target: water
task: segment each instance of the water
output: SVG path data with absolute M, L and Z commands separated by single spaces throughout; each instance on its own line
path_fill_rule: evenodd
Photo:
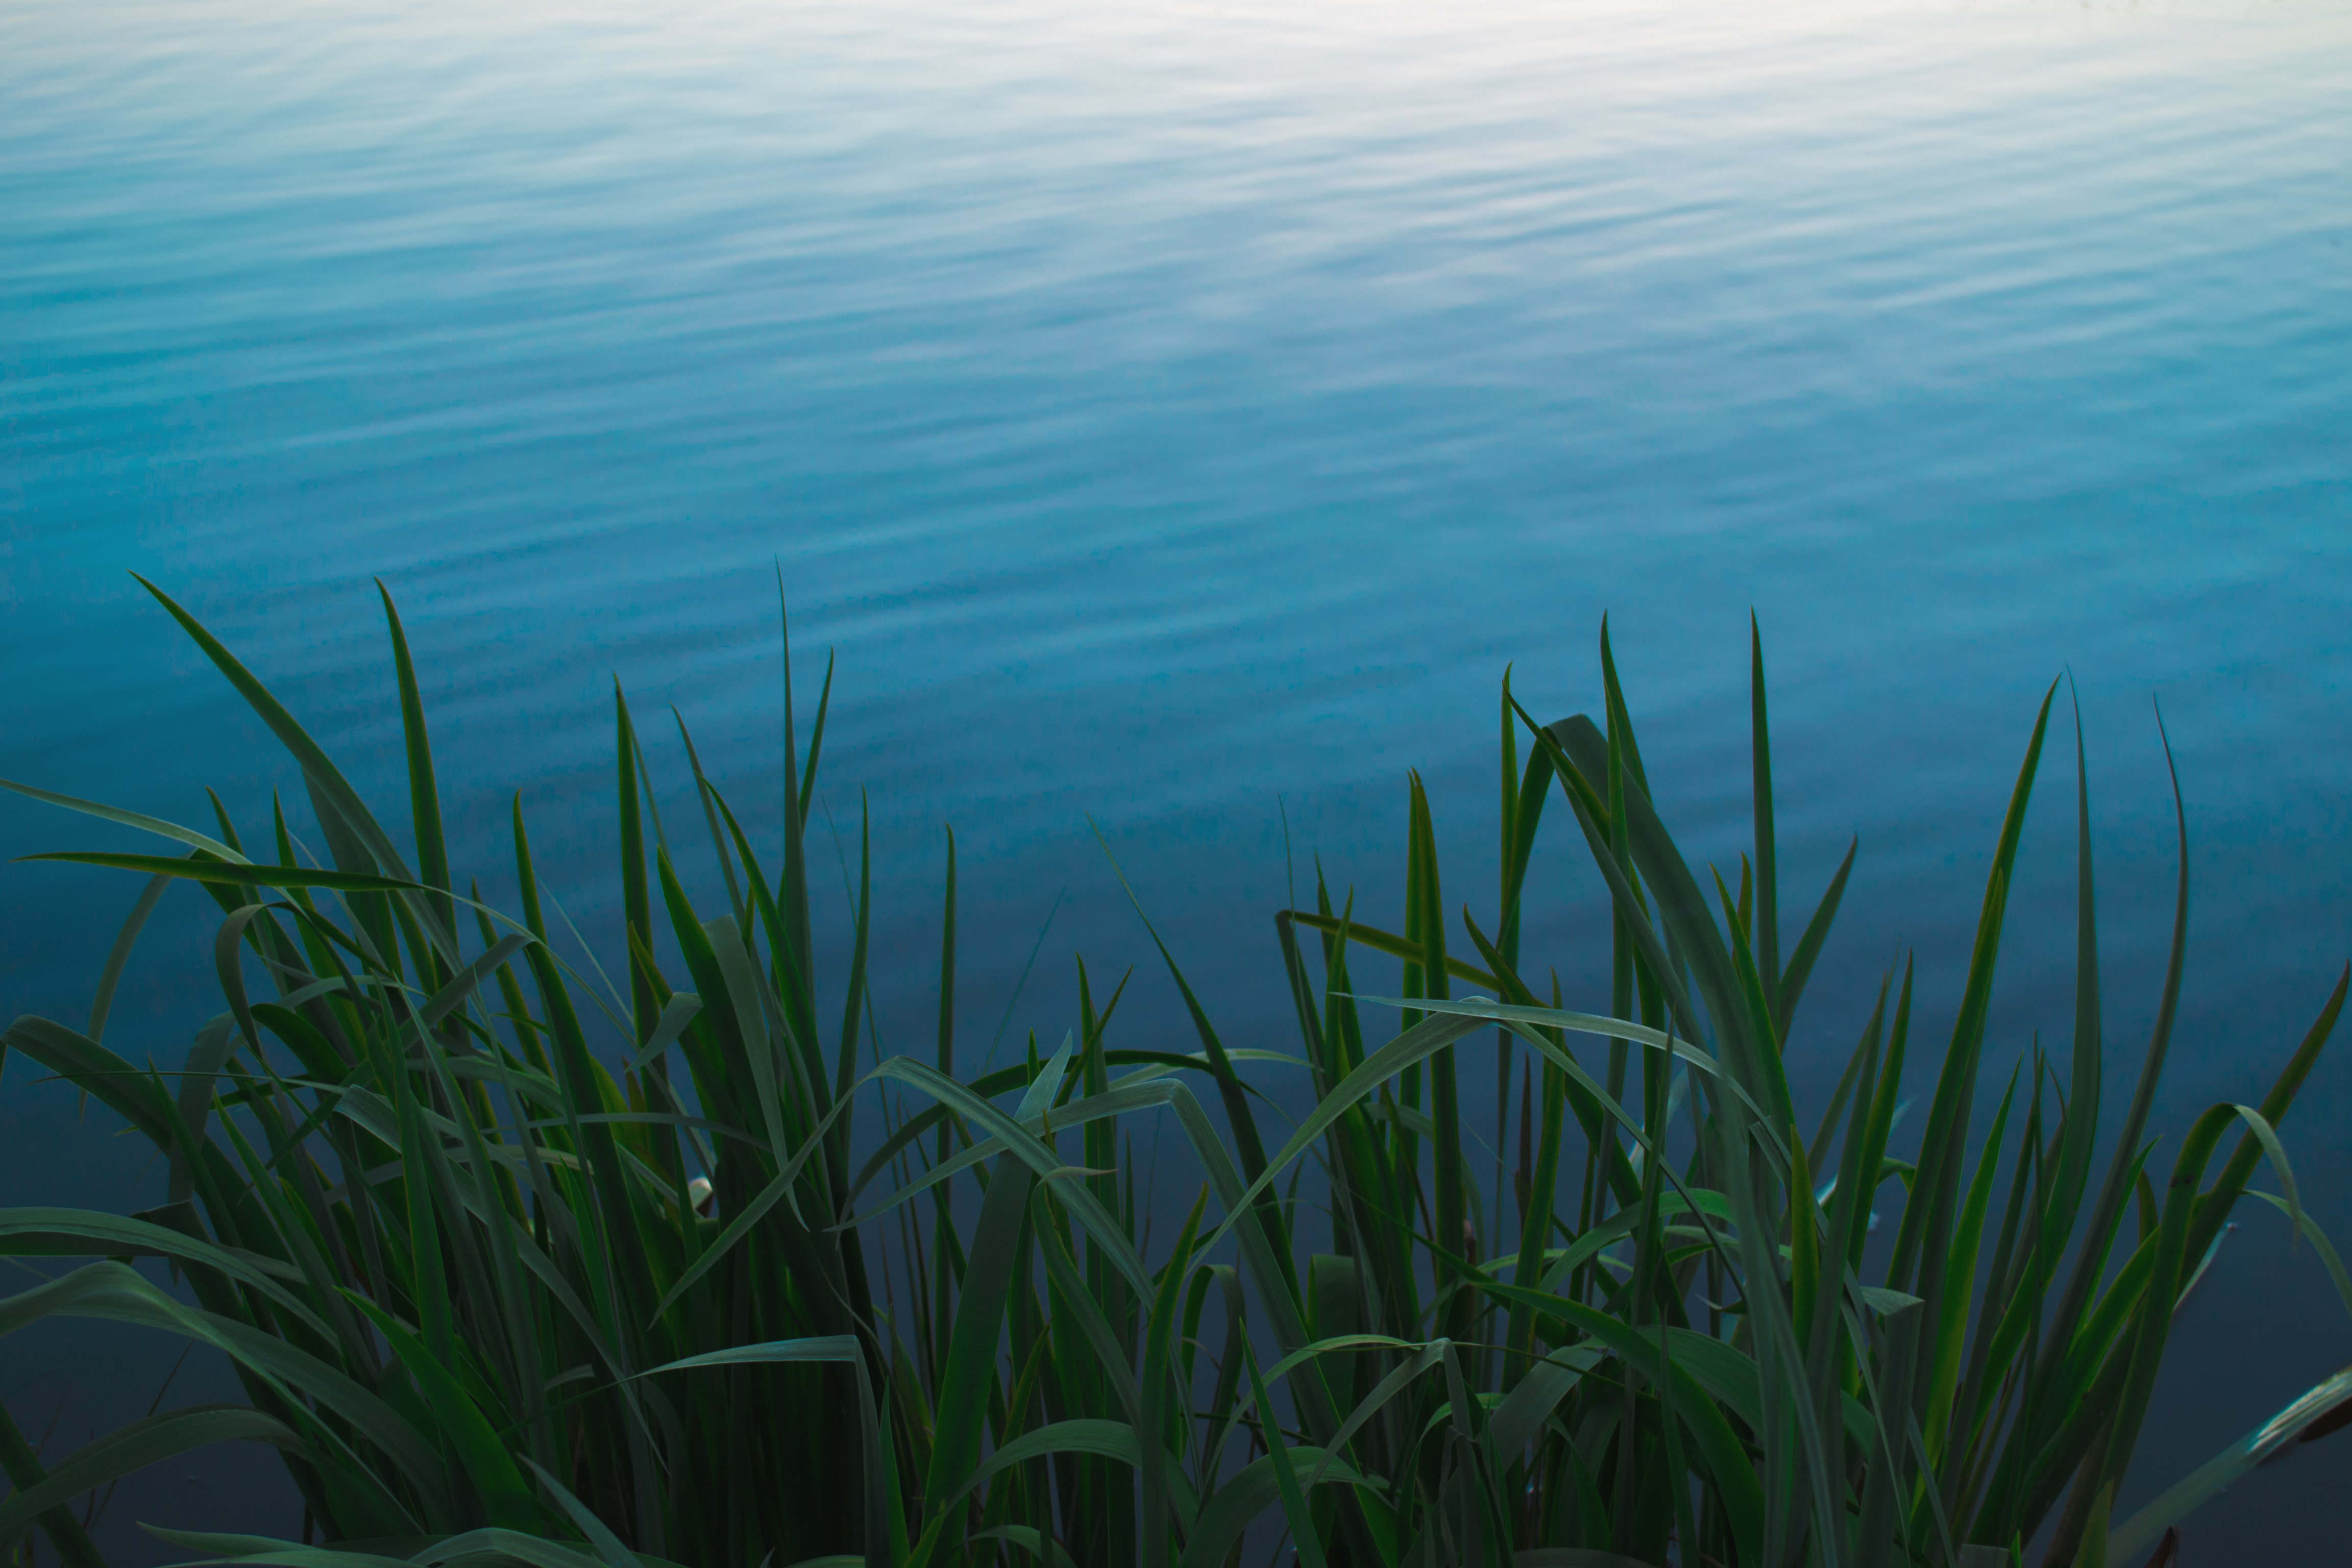
M 2132 1070 L 2158 986 L 2174 862 L 2151 695 L 2164 701 L 2195 840 L 2191 968 L 2163 1127 L 2214 1098 L 2256 1099 L 2347 953 L 2352 595 L 2352 24 L 2332 5 L 433 5 L 374 16 L 255 2 L 0 9 L 0 773 L 201 823 L 209 783 L 251 828 L 293 776 L 123 569 L 148 574 L 206 617 L 388 806 L 399 792 L 374 575 L 399 597 L 424 674 L 458 859 L 501 894 L 506 791 L 525 787 L 543 868 L 608 954 L 609 680 L 625 683 L 683 819 L 670 703 L 758 832 L 774 821 L 776 571 L 803 655 L 840 653 L 824 801 L 846 841 L 871 790 L 885 1043 L 919 1040 L 930 1003 L 941 822 L 963 848 L 965 1041 L 1067 1027 L 1073 949 L 1100 971 L 1150 958 L 1087 822 L 1091 814 L 1234 1044 L 1287 1041 L 1268 919 L 1308 851 L 1394 920 L 1406 768 L 1430 778 L 1453 897 L 1488 907 L 1496 679 L 1550 714 L 1592 704 L 1599 617 L 1611 620 L 1668 816 L 1696 853 L 1731 854 L 1745 817 L 1745 616 L 1759 611 L 1772 666 L 1785 876 L 1808 899 L 1856 834 L 1858 878 L 1790 1058 L 1814 1096 L 1899 944 L 1917 944 L 1927 1016 L 1948 1017 L 1998 817 L 2043 687 L 2072 670 L 2091 748 L 2115 1072 Z M 2135 1472 L 2143 1496 L 2352 1356 L 2352 1331 L 2312 1256 L 2251 1215 L 2196 1301 Z M 23 864 L 0 871 L 0 1011 L 80 1019 L 130 879 Z M 2071 797 L 2059 767 L 2031 826 L 1994 1026 L 2002 1056 L 2069 1029 Z M 54 1451 L 147 1407 L 174 1348 L 50 1328 L 15 1340 L 2 1395 Z M 132 1203 L 161 1177 L 16 1062 L 0 1101 L 6 1202 Z M 2191 1521 L 2191 1544 L 2316 1561 L 2352 1469 L 2348 1438 L 2255 1475 Z M 144 941 L 108 1043 L 170 1063 L 213 1003 L 201 904 L 178 894 Z M 205 1452 L 124 1488 L 105 1538 L 139 1561 L 132 1515 L 202 1528 L 291 1528 L 268 1458 Z M 1575 989 L 1598 984 L 1596 887 L 1554 825 L 1531 939 Z M 2345 1232 L 2347 1068 L 2324 1062 L 2285 1131 L 2315 1213 Z M 0 803 L 9 854 L 112 842 L 94 826 Z M 1128 1016 L 1136 1043 L 1182 1038 L 1168 984 L 1141 967 Z M 227 1388 L 193 1362 L 173 1397 Z M 1034 977 L 1006 1002 L 1059 894 Z

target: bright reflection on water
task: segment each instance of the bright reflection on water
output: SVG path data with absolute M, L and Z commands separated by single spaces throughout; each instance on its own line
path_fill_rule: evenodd
M 200 822 L 212 783 L 250 831 L 293 777 L 121 570 L 146 572 L 208 617 L 386 803 L 398 799 L 373 574 L 400 596 L 425 674 L 462 863 L 500 893 L 505 790 L 526 784 L 543 865 L 608 956 L 609 676 L 649 721 L 674 701 L 750 820 L 773 824 L 775 561 L 806 653 L 841 651 L 825 801 L 846 842 L 871 786 L 887 1047 L 925 1037 L 941 820 L 962 836 L 967 1065 L 982 1053 L 1058 890 L 1068 891 L 1001 1053 L 1067 1027 L 1071 949 L 1111 973 L 1149 954 L 1085 824 L 1092 813 L 1235 1044 L 1288 1044 L 1268 918 L 1285 894 L 1284 832 L 1393 921 L 1406 767 L 1432 779 L 1454 898 L 1488 908 L 1496 679 L 1556 713 L 1591 704 L 1600 614 L 1612 620 L 1667 813 L 1696 853 L 1734 855 L 1745 812 L 1745 614 L 1758 607 L 1772 663 L 1785 877 L 1808 900 L 1858 832 L 1858 879 L 1790 1056 L 1816 1098 L 1889 960 L 1916 943 L 1927 1017 L 1948 1018 L 1998 816 L 2042 689 L 2063 668 L 2080 682 L 2100 841 L 2112 1070 L 2134 1069 L 2158 982 L 2173 859 L 2150 694 L 2164 700 L 2195 838 L 2194 941 L 2167 1127 L 2210 1098 L 2256 1099 L 2345 956 L 2352 326 L 2352 25 L 2336 5 L 1660 5 L 407 6 L 378 15 L 256 5 L 18 5 L 0 14 L 1 773 Z M 2316 1265 L 2252 1215 L 2197 1300 L 2137 1476 L 2151 1490 L 2349 1358 L 2352 1336 Z M 0 1010 L 80 1019 L 128 880 L 16 865 L 0 886 Z M 2072 759 L 2046 770 L 2003 967 L 1994 1067 L 2070 1029 Z M 17 1063 L 0 1102 L 7 1203 L 146 1201 L 162 1179 Z M 173 1349 L 62 1332 L 20 1338 L 2 1394 L 35 1431 L 66 1401 L 52 1451 L 146 1407 Z M 2193 1521 L 2191 1540 L 2312 1561 L 2351 1470 L 2352 1437 L 2252 1477 Z M 212 1007 L 202 906 L 178 896 L 145 941 L 108 1043 L 169 1065 Z M 267 1458 L 207 1453 L 124 1489 L 110 1536 L 137 1559 L 127 1520 L 287 1529 Z M 1585 997 L 1604 983 L 1596 887 L 1555 824 L 1530 943 Z M 2343 1232 L 2347 1068 L 2324 1064 L 2286 1131 L 2315 1209 Z M 105 841 L 56 813 L 1 805 L 8 853 Z M 1136 1041 L 1181 1039 L 1163 980 L 1142 969 L 1125 1017 Z M 673 744 L 657 743 L 676 826 L 689 819 Z M 225 1389 L 192 1363 L 173 1397 Z

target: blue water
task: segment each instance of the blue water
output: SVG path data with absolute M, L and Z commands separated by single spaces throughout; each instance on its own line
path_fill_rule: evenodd
M 1074 949 L 1100 973 L 1150 956 L 1087 824 L 1097 824 L 1234 1044 L 1289 1043 L 1269 918 L 1310 855 L 1393 921 L 1408 766 L 1431 781 L 1452 897 L 1489 908 L 1496 679 L 1549 715 L 1592 705 L 1606 610 L 1665 810 L 1695 854 L 1732 856 L 1744 833 L 1747 612 L 1759 610 L 1771 662 L 1784 868 L 1796 904 L 1859 835 L 1857 879 L 1790 1056 L 1816 1097 L 1896 952 L 1916 944 L 1927 1017 L 1949 1017 L 1998 819 L 2043 688 L 2072 671 L 2091 749 L 2114 1072 L 2134 1071 L 2159 979 L 2175 861 L 2153 696 L 2171 730 L 2194 839 L 2193 949 L 2164 1128 L 2216 1097 L 2256 1100 L 2351 949 L 2352 16 L 2319 4 L 1120 5 L 414 5 L 380 15 L 259 3 L 11 5 L 0 25 L 0 773 L 202 823 L 211 784 L 249 829 L 297 779 L 124 569 L 179 595 L 267 679 L 396 818 L 400 787 L 374 575 L 399 597 L 423 674 L 460 863 L 504 890 L 506 792 L 523 787 L 546 876 L 609 957 L 610 680 L 625 683 L 684 823 L 671 703 L 757 833 L 775 822 L 775 574 L 789 592 L 807 703 L 822 648 L 840 657 L 824 800 L 852 854 L 862 785 L 873 810 L 884 1043 L 919 1042 L 930 1010 L 942 822 L 962 845 L 965 1048 L 1068 1026 Z M 2310 1254 L 2252 1215 L 2195 1302 L 2134 1479 L 2148 1493 L 2352 1357 L 2352 1326 Z M 0 868 L 0 1011 L 81 1019 L 130 879 L 21 864 Z M 2000 977 L 1999 1058 L 2070 1030 L 2072 759 L 2046 773 Z M 146 1408 L 176 1348 L 47 1328 L 12 1340 L 0 1394 L 53 1452 Z M 5 1202 L 142 1202 L 159 1174 L 16 1062 L 0 1100 Z M 2191 1521 L 2192 1550 L 2312 1562 L 2337 1550 L 2350 1436 L 2252 1476 Z M 170 1064 L 212 1009 L 205 904 L 176 894 L 143 942 L 107 1043 Z M 290 1529 L 268 1458 L 206 1452 L 124 1488 L 104 1536 L 140 1561 L 127 1521 Z M 1576 995 L 1604 983 L 1599 889 L 1556 823 L 1539 858 L 1530 943 Z M 2351 1067 L 2324 1063 L 2285 1132 L 2315 1213 L 2352 1232 Z M 6 854 L 116 841 L 13 798 L 0 806 Z M 1165 979 L 1143 966 L 1123 1016 L 1136 1044 L 1184 1037 Z M 192 1362 L 173 1397 L 226 1386 Z

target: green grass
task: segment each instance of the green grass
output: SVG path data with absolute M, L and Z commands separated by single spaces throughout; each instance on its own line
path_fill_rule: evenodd
M 1803 919 L 1782 916 L 1760 642 L 1752 672 L 1755 841 L 1732 877 L 1691 867 L 1661 822 L 1603 630 L 1604 712 L 1539 727 L 1503 687 L 1497 904 L 1489 922 L 1445 902 L 1427 797 L 1412 786 L 1402 931 L 1375 930 L 1318 877 L 1315 905 L 1276 921 L 1296 1014 L 1297 1055 L 1228 1049 L 1162 943 L 1200 1049 L 1126 1049 L 1115 1021 L 1125 990 L 1082 980 L 1067 1037 L 1002 1070 L 957 1076 L 955 866 L 947 842 L 936 1051 L 872 1059 L 866 837 L 844 962 L 820 973 L 804 845 L 831 679 L 799 752 L 787 655 L 782 843 L 755 847 L 691 752 L 692 821 L 723 874 L 688 894 L 625 701 L 615 692 L 616 853 L 628 947 L 583 975 L 556 954 L 518 796 L 511 825 L 518 907 L 493 910 L 449 867 L 422 705 L 397 616 L 384 598 L 408 764 L 410 840 L 397 841 L 289 713 L 192 616 L 155 593 L 299 764 L 327 865 L 300 856 L 280 802 L 259 829 L 184 827 L 16 784 L 23 794 L 167 839 L 164 853 L 57 856 L 149 878 L 82 1028 L 20 1017 L 4 1045 L 116 1113 L 170 1162 L 167 1201 L 141 1214 L 0 1210 L 0 1253 L 89 1260 L 0 1304 L 0 1333 L 53 1316 L 97 1317 L 215 1347 L 237 1368 L 248 1404 L 163 1412 L 47 1463 L 0 1416 L 0 1554 L 100 1563 L 74 1501 L 142 1465 L 225 1438 L 277 1445 L 320 1545 L 158 1531 L 193 1552 L 276 1563 L 1223 1564 L 1284 1533 L 1301 1564 L 1853 1565 L 2000 1563 L 2048 1524 L 2052 1563 L 2137 1561 L 2167 1524 L 2352 1395 L 2352 1373 L 2329 1381 L 2132 1519 L 2111 1519 L 2182 1294 L 2266 1159 L 2284 1210 L 2352 1300 L 2336 1253 L 2303 1213 L 2277 1132 L 2344 1004 L 2342 977 L 2258 1105 L 2218 1105 L 2158 1144 L 2149 1121 L 2180 990 L 2188 841 L 2165 990 L 2130 1101 L 2105 1118 L 2089 805 L 2076 725 L 2077 991 L 2069 1052 L 1989 1063 L 1986 1023 L 2007 901 L 2057 689 L 2032 721 L 1948 1037 L 1914 1016 L 1909 963 L 1887 975 L 1828 1104 L 1797 1107 L 1780 1056 L 1853 867 L 1851 850 Z M 219 904 L 221 1013 L 172 1071 L 134 1065 L 100 1043 L 131 938 L 173 879 L 194 880 Z M 1521 936 L 1521 900 L 1592 872 L 1614 903 L 1611 995 L 1576 1012 Z M 1197 1199 L 1157 1215 L 1133 1135 L 1173 1124 L 1207 1179 Z M 1251 1079 L 1272 1059 L 1312 1076 L 1315 1108 L 1293 1127 L 1265 1121 Z M 1499 1112 L 1488 1163 L 1459 1099 L 1491 1052 Z M 1538 869 L 1531 854 L 1544 811 L 1570 816 L 1586 855 Z M 1906 1071 L 1929 1089 L 1913 1158 L 1896 1157 Z M 1985 1079 L 2006 1073 L 1990 1129 L 1970 1125 Z M 131 1266 L 169 1258 L 178 1292 Z

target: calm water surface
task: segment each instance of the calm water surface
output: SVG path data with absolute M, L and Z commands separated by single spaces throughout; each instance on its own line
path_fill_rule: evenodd
M 1407 767 L 1432 781 L 1452 896 L 1489 906 L 1496 679 L 1553 713 L 1591 706 L 1606 610 L 1667 814 L 1695 853 L 1733 855 L 1744 831 L 1746 614 L 1758 609 L 1772 662 L 1785 876 L 1808 899 L 1856 834 L 1858 878 L 1790 1053 L 1803 1092 L 1819 1097 L 1886 963 L 1916 944 L 1928 1017 L 1949 1017 L 1998 817 L 2043 688 L 2072 670 L 2090 744 L 2115 1073 L 2133 1071 L 2158 988 L 2175 859 L 2152 696 L 2171 727 L 2193 836 L 2193 945 L 2165 1127 L 2213 1098 L 2256 1099 L 2351 948 L 2352 18 L 2336 4 L 1212 5 L 432 5 L 372 15 L 262 3 L 7 5 L 0 35 L 0 773 L 200 822 L 210 784 L 248 827 L 298 779 L 124 571 L 146 573 L 205 616 L 388 805 L 399 791 L 375 575 L 399 597 L 419 657 L 461 861 L 502 895 L 507 792 L 522 787 L 547 876 L 606 955 L 611 679 L 650 722 L 674 703 L 757 832 L 773 830 L 778 567 L 803 655 L 839 650 L 824 803 L 845 840 L 871 801 L 886 1047 L 926 1027 L 943 822 L 963 846 L 965 1039 L 1068 1026 L 1072 952 L 1112 971 L 1150 954 L 1087 824 L 1091 814 L 1235 1044 L 1289 1043 L 1268 918 L 1308 853 L 1394 920 Z M 2194 1304 L 2135 1477 L 2144 1497 L 2352 1355 L 2352 1329 L 2308 1252 L 2252 1215 Z M 19 864 L 0 871 L 0 1011 L 79 1019 L 132 879 Z M 2030 828 L 1995 1022 L 1997 1062 L 2070 1027 L 2072 795 L 2055 766 Z M 11 1340 L 0 1394 L 54 1452 L 146 1409 L 176 1347 L 51 1328 Z M 144 1202 L 161 1174 L 18 1061 L 0 1099 L 0 1189 L 8 1204 Z M 2191 1521 L 2200 1561 L 2319 1561 L 2338 1551 L 2350 1436 L 2258 1473 Z M 208 1451 L 124 1488 L 104 1532 L 130 1562 L 169 1555 L 128 1523 L 290 1529 L 270 1459 Z M 203 902 L 179 893 L 144 940 L 108 1044 L 171 1065 L 214 1007 Z M 1529 939 L 1576 995 L 1605 984 L 1597 887 L 1554 824 Z M 2323 1064 L 2285 1133 L 2319 1216 L 2352 1230 L 2351 1068 Z M 0 803 L 6 854 L 112 842 L 73 818 Z M 1139 968 L 1129 1038 L 1181 1038 L 1164 978 Z M 191 1362 L 171 1397 L 225 1394 L 227 1379 Z M 654 743 L 681 815 L 676 743 Z

